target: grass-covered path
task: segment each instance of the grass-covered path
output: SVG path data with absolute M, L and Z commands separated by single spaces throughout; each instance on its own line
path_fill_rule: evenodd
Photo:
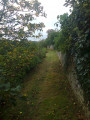
M 26 97 L 27 95 L 27 100 L 22 102 L 23 101 L 18 101 L 18 107 L 13 111 L 16 112 L 12 119 L 13 120 L 35 120 L 85 120 L 85 119 L 77 102 L 75 99 L 75 98 L 72 91 L 65 74 L 62 69 L 60 62 L 57 55 L 55 51 L 49 51 L 46 56 L 42 63 L 39 64 L 28 76 L 25 81 L 24 88 L 22 92 Z M 19 114 L 17 118 L 17 113 Z M 10 118 L 8 119 L 10 120 Z

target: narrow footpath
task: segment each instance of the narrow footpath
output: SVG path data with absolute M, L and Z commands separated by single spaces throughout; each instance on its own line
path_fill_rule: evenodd
M 62 69 L 60 62 L 57 55 L 55 51 L 49 51 L 43 61 L 43 62 L 38 65 L 37 66 L 28 76 L 25 81 L 24 88 L 22 92 L 23 95 L 27 97 L 27 100 L 22 102 L 23 101 L 19 101 L 18 106 L 16 112 L 18 111 L 21 113 L 19 114 L 17 119 L 20 120 L 86 120 L 80 107 L 76 99 L 75 98 L 73 93 L 66 76 Z M 15 115 L 13 119 L 13 120 L 15 119 Z

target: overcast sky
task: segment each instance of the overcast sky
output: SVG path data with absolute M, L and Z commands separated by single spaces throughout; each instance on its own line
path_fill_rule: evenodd
M 37 22 L 43 22 L 45 24 L 45 28 L 44 28 L 42 33 L 43 35 L 44 36 L 39 39 L 42 39 L 44 38 L 44 40 L 47 36 L 46 31 L 49 29 L 55 29 L 56 27 L 54 25 L 56 21 L 57 23 L 57 15 L 61 15 L 67 12 L 69 12 L 69 8 L 63 6 L 65 2 L 65 0 L 38 0 L 44 8 L 45 13 L 47 14 L 47 18 L 41 17 L 37 18 Z M 34 40 L 38 40 L 38 39 L 34 39 Z

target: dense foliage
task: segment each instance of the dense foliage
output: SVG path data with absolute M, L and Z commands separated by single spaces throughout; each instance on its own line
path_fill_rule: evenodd
M 47 32 L 48 35 L 46 41 L 45 39 L 44 44 L 47 46 L 54 45 L 55 44 L 55 40 L 54 39 L 58 36 L 58 32 L 55 31 L 57 30 L 49 29 Z
M 55 43 L 54 45 L 56 49 L 65 53 L 66 53 L 67 56 L 69 56 L 67 60 L 69 63 L 70 61 L 70 59 L 73 58 L 73 61 L 75 64 L 76 71 L 79 83 L 81 84 L 81 86 L 84 91 L 85 99 L 90 101 L 90 0 L 66 0 L 65 6 L 69 6 L 70 5 L 72 7 L 71 12 L 71 14 L 69 15 L 66 13 L 57 17 L 58 21 L 56 24 L 56 25 L 60 25 L 60 31 L 58 32 L 58 36 L 53 38 L 54 43 Z
M 11 107 L 11 105 L 15 105 L 16 104 L 16 100 L 17 98 L 21 98 L 24 97 L 20 95 L 20 91 L 22 87 L 24 80 L 25 79 L 23 79 L 28 71 L 29 71 L 39 63 L 40 63 L 45 56 L 46 50 L 42 45 L 36 42 L 33 42 L 26 40 L 30 37 L 40 37 L 41 35 L 39 32 L 41 31 L 43 27 L 45 27 L 43 23 L 35 23 L 34 20 L 35 19 L 40 16 L 44 16 L 45 17 L 46 15 L 43 10 L 43 8 L 41 5 L 41 3 L 36 0 L 1 0 L 0 3 L 0 115 L 1 117 L 6 108 Z M 38 31 L 38 35 L 35 35 L 35 31 Z
M 43 60 L 41 59 L 45 57 L 46 49 L 43 48 L 38 46 L 37 42 L 33 42 L 25 40 L 26 41 L 18 41 L 4 40 L 0 40 L 0 108 L 4 107 L 11 104 L 15 104 L 16 103 L 15 101 L 17 97 L 20 97 L 20 94 L 19 94 L 22 84 L 24 81 L 24 79 L 23 79 L 28 71 L 29 71 L 39 63 Z
M 42 23 L 36 23 L 32 22 L 36 17 L 41 16 L 46 16 L 46 15 L 43 11 L 43 6 L 42 8 L 41 3 L 36 0 L 1 0 L 0 3 L 0 38 L 7 38 L 13 40 L 26 39 L 26 38 L 35 36 L 35 30 L 41 31 L 43 26 L 45 25 L 41 22 Z M 40 36 L 40 32 L 39 34 L 36 36 Z

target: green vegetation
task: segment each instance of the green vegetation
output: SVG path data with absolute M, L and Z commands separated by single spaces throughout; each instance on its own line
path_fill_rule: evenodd
M 0 3 L 0 116 L 3 116 L 3 112 L 4 112 L 6 108 L 8 114 L 8 111 L 12 106 L 17 104 L 16 101 L 18 99 L 26 99 L 20 93 L 20 91 L 22 88 L 24 82 L 24 78 L 27 73 L 39 63 L 43 61 L 41 60 L 45 57 L 46 51 L 46 49 L 36 42 L 27 41 L 28 37 L 39 37 L 41 36 L 40 32 L 39 34 L 35 36 L 35 31 L 37 30 L 38 32 L 41 31 L 44 26 L 44 24 L 42 23 L 37 23 L 31 22 L 38 16 L 44 16 L 45 18 L 46 14 L 43 12 L 43 8 L 40 3 L 36 0 L 31 1 L 25 0 L 1 0 Z
M 45 58 L 47 50 L 46 49 L 47 46 L 53 45 L 56 50 L 64 53 L 68 56 L 67 63 L 71 63 L 73 61 L 76 71 L 78 80 L 81 86 L 84 91 L 85 98 L 89 106 L 90 100 L 90 58 L 89 60 L 90 54 L 90 17 L 90 0 L 66 0 L 65 6 L 70 6 L 72 7 L 70 16 L 66 13 L 57 17 L 57 23 L 54 23 L 61 28 L 59 31 L 50 29 L 47 31 L 48 35 L 47 39 L 43 41 L 37 42 L 32 42 L 27 40 L 28 38 L 33 37 L 40 37 L 41 33 L 40 32 L 44 26 L 45 28 L 44 23 L 34 23 L 35 17 L 44 16 L 45 18 L 46 14 L 43 12 L 43 8 L 40 3 L 36 0 L 31 1 L 25 0 L 1 0 L 0 3 L 0 119 L 6 120 L 31 120 L 29 119 L 36 120 L 52 120 L 52 119 L 56 120 L 60 119 L 65 120 L 77 120 L 78 118 L 77 112 L 78 112 L 77 105 L 74 101 L 70 95 L 70 92 L 72 96 L 71 89 L 67 87 L 69 86 L 66 76 L 63 72 L 61 66 L 59 70 L 59 61 L 54 51 L 48 51 L 47 57 L 44 61 L 44 63 L 42 63 L 42 59 Z M 32 69 L 36 68 L 38 63 L 41 63 L 41 68 L 38 68 L 34 74 Z M 30 75 L 28 82 L 24 79 L 29 71 Z M 38 34 L 39 35 L 35 35 L 35 31 L 38 31 Z M 70 90 L 68 93 L 68 89 Z M 80 118 L 80 112 L 79 115 Z
M 89 60 L 90 54 L 90 13 L 90 1 L 88 0 L 66 0 L 65 5 L 66 6 L 70 6 L 72 7 L 70 15 L 69 15 L 66 13 L 62 15 L 59 16 L 58 14 L 57 19 L 58 20 L 56 24 L 58 27 L 60 24 L 60 31 L 55 31 L 50 33 L 48 33 L 48 36 L 52 35 L 50 34 L 52 33 L 53 35 L 56 34 L 58 35 L 53 37 L 53 38 L 48 39 L 50 38 L 46 39 L 47 44 L 48 43 L 50 42 L 51 44 L 53 43 L 56 50 L 63 52 L 61 53 L 66 53 L 68 66 L 70 62 L 71 64 L 72 58 L 74 63 L 77 75 L 79 83 L 80 83 L 82 88 L 84 91 L 85 98 L 88 105 L 88 100 L 90 103 L 90 58 Z
M 26 76 L 24 83 L 24 87 L 22 91 L 22 95 L 26 98 L 25 99 L 24 101 L 20 100 L 17 100 L 17 106 L 13 107 L 8 110 L 8 115 L 6 110 L 4 111 L 3 118 L 5 120 L 27 120 L 61 120 L 59 119 L 66 120 L 86 120 L 86 117 L 85 119 L 84 114 L 81 109 L 77 101 L 76 101 L 70 86 L 65 73 L 64 73 L 57 55 L 55 51 L 48 51 L 48 52 L 45 59 L 44 59 L 42 63 L 41 63 L 33 70 Z
M 42 35 L 40 33 L 37 35 L 34 34 L 36 30 L 39 31 L 41 31 L 44 26 L 44 23 L 38 23 L 32 22 L 36 17 L 43 16 L 45 17 L 46 15 L 44 11 L 43 13 L 43 6 L 42 8 L 41 3 L 36 0 L 30 0 L 32 1 L 24 0 L 1 0 L 0 3 L 0 38 L 8 38 L 10 40 L 23 40 L 28 38 L 29 37 L 36 37 L 34 36 L 38 37 Z
M 5 109 L 5 105 L 7 107 L 11 105 L 12 104 L 16 105 L 16 101 L 17 97 L 20 98 L 20 96 L 23 97 L 19 94 L 23 81 L 24 83 L 24 79 L 23 79 L 28 71 L 29 71 L 39 63 L 43 60 L 41 59 L 44 58 L 46 53 L 46 49 L 44 48 L 39 47 L 37 43 L 36 42 L 26 41 L 14 41 L 0 40 L 0 76 L 1 74 L 0 79 L 0 107 Z M 2 114 L 2 109 L 1 110 L 0 110 Z
M 54 38 L 57 37 L 58 33 L 56 32 L 54 31 L 56 30 L 50 29 L 47 31 L 48 35 L 47 39 L 45 41 L 46 46 L 53 45 L 54 45 L 55 41 L 54 43 Z

